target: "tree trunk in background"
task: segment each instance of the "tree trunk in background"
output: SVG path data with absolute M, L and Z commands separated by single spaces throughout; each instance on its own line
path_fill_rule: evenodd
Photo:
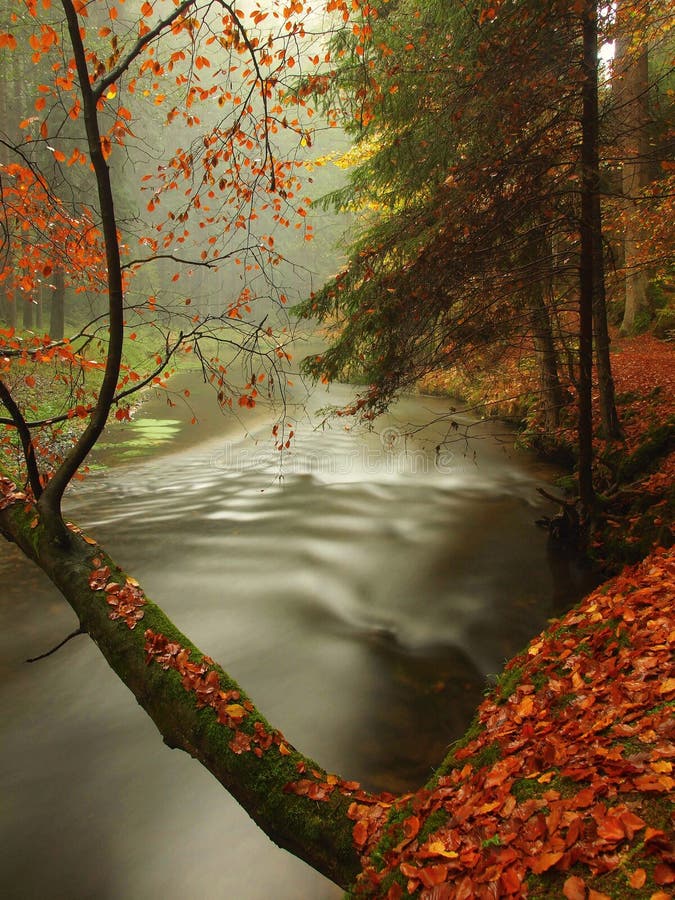
M 65 295 L 64 274 L 63 270 L 60 266 L 56 266 L 53 273 L 54 285 L 50 302 L 50 321 L 49 334 L 52 340 L 63 340 L 65 329 L 64 315 L 65 309 Z
M 596 247 L 601 235 L 596 234 L 595 200 L 599 195 L 599 159 L 597 9 L 597 0 L 587 0 L 583 17 L 583 72 L 582 101 L 581 194 L 579 284 L 579 362 L 578 385 L 578 476 L 579 496 L 584 516 L 588 517 L 594 504 L 594 493 L 592 467 L 593 457 L 592 371 L 593 355 L 593 318 L 597 287 Z
M 32 330 L 34 326 L 34 305 L 31 297 L 24 297 L 22 303 L 22 314 L 23 330 Z
M 40 284 L 36 298 L 35 311 L 35 327 L 38 332 L 42 332 L 44 328 L 44 300 L 45 288 L 43 283 Z
M 16 328 L 17 323 L 16 310 L 16 305 L 13 299 L 8 298 L 4 284 L 0 284 L 0 318 L 5 325 L 9 328 Z
M 618 13 L 619 29 L 614 67 L 614 76 L 620 152 L 623 158 L 621 187 L 624 205 L 625 227 L 623 238 L 625 280 L 624 285 L 625 304 L 621 332 L 625 334 L 632 333 L 644 323 L 649 311 L 647 292 L 649 274 L 640 264 L 639 248 L 643 235 L 639 220 L 640 207 L 639 198 L 642 192 L 650 183 L 649 144 L 647 129 L 650 120 L 649 105 L 649 54 L 646 46 L 635 48 L 633 34 L 627 21 L 622 21 L 620 3 Z
M 616 407 L 614 383 L 611 369 L 610 350 L 610 340 L 608 328 L 602 235 L 602 220 L 599 190 L 593 195 L 592 212 L 594 283 L 593 314 L 593 324 L 595 344 L 595 355 L 599 392 L 599 400 L 603 434 L 606 440 L 614 440 L 622 438 L 622 431 Z
M 538 286 L 531 295 L 532 311 L 532 330 L 536 356 L 538 363 L 541 407 L 543 414 L 544 425 L 547 431 L 555 431 L 560 425 L 560 411 L 564 402 L 563 392 L 558 373 L 558 363 L 552 325 L 544 290 Z

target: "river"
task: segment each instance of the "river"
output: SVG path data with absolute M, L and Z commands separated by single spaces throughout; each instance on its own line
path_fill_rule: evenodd
M 432 398 L 404 398 L 370 433 L 336 424 L 318 429 L 318 407 L 347 400 L 349 388 L 338 386 L 308 397 L 290 450 L 281 462 L 270 441 L 271 412 L 258 407 L 239 420 L 219 417 L 192 378 L 189 390 L 202 427 L 181 427 L 187 412 L 150 401 L 138 412 L 138 425 L 114 429 L 98 458 L 116 465 L 94 472 L 71 492 L 67 513 L 105 546 L 199 647 L 224 665 L 288 739 L 331 771 L 375 789 L 402 790 L 418 786 L 466 727 L 490 677 L 569 601 L 574 588 L 547 551 L 546 538 L 533 521 L 552 508 L 535 492 L 551 472 L 498 438 L 498 424 L 471 427 L 469 444 L 460 437 L 468 420 L 460 418 L 455 442 L 435 450 L 449 426 L 437 424 L 423 436 L 403 437 L 404 432 L 447 411 L 447 402 Z M 24 660 L 48 649 L 77 626 L 73 613 L 43 576 L 7 544 L 0 546 L 0 797 L 0 870 L 4 897 L 114 900 L 224 898 L 231 900 L 329 900 L 342 892 L 298 860 L 273 846 L 206 771 L 184 754 L 165 748 L 155 729 L 86 637 L 77 637 L 48 659 L 29 666 Z

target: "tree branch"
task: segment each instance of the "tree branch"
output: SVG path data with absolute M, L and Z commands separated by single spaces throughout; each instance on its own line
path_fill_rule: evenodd
M 21 443 L 27 470 L 29 483 L 36 500 L 40 498 L 43 491 L 40 474 L 36 459 L 33 441 L 28 425 L 24 417 L 4 381 L 0 378 L 0 400 L 8 410 L 11 417 L 11 423 L 16 427 Z
M 90 88 L 93 99 L 97 102 L 108 87 L 117 81 L 127 70 L 136 58 L 142 53 L 146 46 L 154 40 L 189 8 L 195 4 L 195 0 L 184 0 L 170 15 L 158 22 L 156 26 L 141 36 L 128 54 L 106 75 Z
M 75 630 L 50 650 L 33 658 L 29 658 L 25 661 L 28 663 L 33 663 L 46 658 L 53 654 L 68 642 L 75 637 L 87 633 L 80 627 Z
M 123 286 L 115 209 L 109 171 L 102 149 L 97 110 L 97 98 L 90 84 L 87 63 L 87 56 L 83 43 L 78 18 L 72 0 L 62 0 L 83 102 L 83 112 L 90 158 L 96 179 L 106 255 L 108 292 L 109 338 L 105 370 L 98 398 L 86 428 L 51 479 L 40 498 L 39 511 L 45 514 L 54 540 L 68 543 L 68 535 L 61 514 L 61 501 L 67 486 L 103 431 L 115 394 L 121 363 L 124 325 Z

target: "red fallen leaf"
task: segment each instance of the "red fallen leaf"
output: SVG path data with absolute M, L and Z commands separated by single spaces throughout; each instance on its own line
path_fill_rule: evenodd
M 312 800 L 319 801 L 328 801 L 334 789 L 334 786 L 321 782 L 317 782 L 306 779 L 302 779 L 296 782 L 289 782 L 284 787 L 284 793 L 293 793 L 299 796 L 305 796 Z
M 403 894 L 403 890 L 401 886 L 398 882 L 394 882 L 390 887 L 388 891 L 386 896 L 386 900 L 400 900 Z
M 582 829 L 582 821 L 579 816 L 570 823 L 565 839 L 566 847 L 569 848 L 579 839 Z
M 611 896 L 594 890 L 593 888 L 589 890 L 588 900 L 612 900 Z
M 419 870 L 418 876 L 426 888 L 431 888 L 437 885 L 443 884 L 446 880 L 448 875 L 448 866 L 445 864 L 438 864 L 434 865 L 429 865 Z
M 586 896 L 585 883 L 583 879 L 577 876 L 569 876 L 566 880 L 563 886 L 563 896 L 568 900 L 585 900 Z
M 524 873 L 515 866 L 511 866 L 503 871 L 500 876 L 499 883 L 500 894 L 507 895 L 520 895 L 521 887 Z
M 626 835 L 631 841 L 636 832 L 646 826 L 646 822 L 638 816 L 630 811 L 626 811 L 619 816 L 620 820 L 624 828 Z
M 418 817 L 413 815 L 404 820 L 403 825 L 404 833 L 407 840 L 411 840 L 418 834 L 420 827 L 420 822 Z
M 516 757 L 512 756 L 499 760 L 492 768 L 492 769 L 485 779 L 484 784 L 485 788 L 495 787 L 501 785 L 507 777 L 521 767 L 521 761 Z
M 553 805 L 551 813 L 546 818 L 546 824 L 549 836 L 552 836 L 557 831 L 560 824 L 563 812 L 563 808 L 561 804 L 558 803 Z
M 229 743 L 230 749 L 237 755 L 250 751 L 251 747 L 251 736 L 241 731 L 237 731 L 234 738 Z
M 663 891 L 659 891 L 654 893 L 650 896 L 649 900 L 672 900 L 672 895 Z
M 417 879 L 419 875 L 419 868 L 411 864 L 403 862 L 400 866 L 401 874 L 405 877 L 409 879 Z
M 570 805 L 574 808 L 584 808 L 590 806 L 595 800 L 596 793 L 594 788 L 589 787 L 584 789 L 583 789 L 575 796 L 571 798 Z
M 529 868 L 536 874 L 540 874 L 552 867 L 562 858 L 563 853 L 559 851 L 554 852 L 545 852 L 534 858 L 530 858 Z
M 96 569 L 90 573 L 89 580 L 89 585 L 92 591 L 97 591 L 104 589 L 110 575 L 110 568 L 106 566 L 102 568 Z
M 641 868 L 637 868 L 628 878 L 628 882 L 631 887 L 635 889 L 638 889 L 643 887 L 646 881 L 646 871 Z
M 460 862 L 463 868 L 468 869 L 473 869 L 481 859 L 481 855 L 480 851 L 474 848 L 468 848 L 470 849 L 460 851 Z
M 613 816 L 605 816 L 601 818 L 597 816 L 596 820 L 598 823 L 598 835 L 608 842 L 617 842 L 625 839 L 625 833 L 620 820 Z
M 364 820 L 358 820 L 353 828 L 353 839 L 357 847 L 362 848 L 364 847 L 368 836 L 368 823 Z
M 474 885 L 469 875 L 464 878 L 457 887 L 454 900 L 474 900 L 476 895 L 474 889 Z
M 508 794 L 500 811 L 500 816 L 503 818 L 508 818 L 513 812 L 517 804 L 516 797 L 512 794 Z
M 659 777 L 655 774 L 653 775 L 645 774 L 635 777 L 633 780 L 636 788 L 641 791 L 647 791 L 666 792 L 672 790 L 675 785 L 675 780 L 666 776 Z
M 665 833 L 661 830 L 653 828 L 650 826 L 645 830 L 644 841 L 645 843 L 659 839 L 665 838 Z
M 675 883 L 675 869 L 665 863 L 660 863 L 655 866 L 653 877 L 656 884 L 663 885 Z

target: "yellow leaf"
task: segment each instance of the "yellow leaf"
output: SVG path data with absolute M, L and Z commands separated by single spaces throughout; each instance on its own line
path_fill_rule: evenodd
M 447 850 L 442 842 L 436 841 L 429 844 L 427 848 L 429 852 L 447 859 L 454 859 L 459 856 L 456 852 Z

